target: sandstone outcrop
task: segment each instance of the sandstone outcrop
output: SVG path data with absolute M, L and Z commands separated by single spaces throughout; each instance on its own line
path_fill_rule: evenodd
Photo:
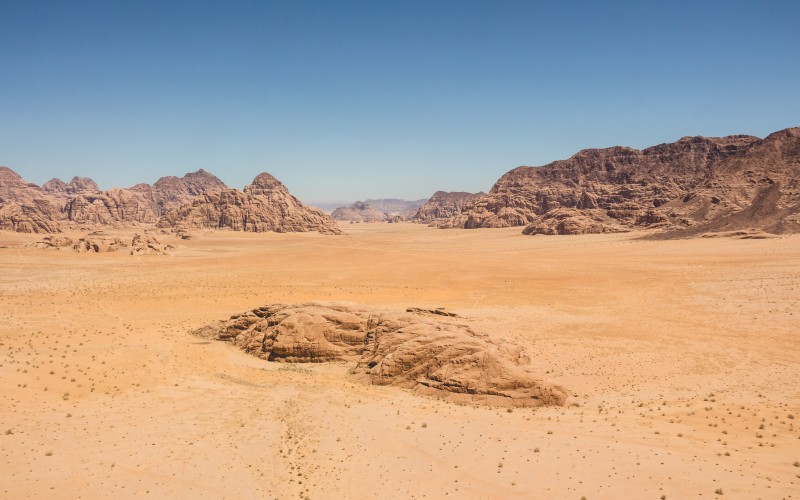
M 386 213 L 364 202 L 358 201 L 350 205 L 336 208 L 331 214 L 332 218 L 337 221 L 348 222 L 365 222 L 369 223 L 376 222 L 384 222 L 389 220 L 390 216 Z
M 130 244 L 118 237 L 101 232 L 94 232 L 82 237 L 75 239 L 65 236 L 46 236 L 42 240 L 26 245 L 31 248 L 62 250 L 67 249 L 82 253 L 102 253 L 115 252 L 123 250 L 128 251 L 132 255 L 168 255 L 167 251 L 173 249 L 173 245 L 163 245 L 151 234 L 134 234 Z
M 529 359 L 521 349 L 475 332 L 462 320 L 423 310 L 423 314 L 389 312 L 334 305 L 310 303 L 297 305 L 276 304 L 263 306 L 196 329 L 192 333 L 201 337 L 229 342 L 249 353 L 269 361 L 300 362 L 355 361 L 355 376 L 365 383 L 403 387 L 417 392 L 455 401 L 511 406 L 564 405 L 568 394 L 563 389 L 536 376 L 529 368 Z
M 523 229 L 523 234 L 530 235 L 538 234 L 549 235 L 571 235 L 627 232 L 631 230 L 621 225 L 602 210 L 597 209 L 581 210 L 570 208 L 557 208 L 546 213 Z
M 30 204 L 22 205 L 12 201 L 3 201 L 0 197 L 0 230 L 4 230 L 25 233 L 57 233 L 61 231 L 60 225 L 51 218 L 47 213 L 53 209 L 47 202 L 38 200 Z
M 130 255 L 168 255 L 168 251 L 175 248 L 171 245 L 164 245 L 154 236 L 150 234 L 138 234 L 138 233 L 133 236 L 130 248 Z
M 468 202 L 473 200 L 480 196 L 485 196 L 485 193 L 451 192 L 437 191 L 418 209 L 411 219 L 414 222 L 426 224 L 436 223 L 461 214 Z
M 244 191 L 230 189 L 214 194 L 205 194 L 188 205 L 168 211 L 158 223 L 158 227 L 167 227 L 180 228 L 184 231 L 195 229 L 229 229 L 237 231 L 264 232 L 300 232 L 317 231 L 324 234 L 341 234 L 340 229 L 332 218 L 317 208 L 304 206 L 299 200 L 290 194 L 287 188 L 270 174 L 262 173 L 255 178 L 252 184 L 245 187 Z
M 154 224 L 168 210 L 189 203 L 205 193 L 218 193 L 227 188 L 222 181 L 202 169 L 179 178 L 173 176 L 160 178 L 154 185 L 138 184 L 134 187 L 101 191 L 93 180 L 85 177 L 75 177 L 68 183 L 56 178 L 47 182 L 41 187 L 26 182 L 17 174 L 6 167 L 0 167 L 0 229 L 28 232 L 57 232 L 62 226 L 77 227 L 131 227 L 142 224 Z
M 720 138 L 686 137 L 670 144 L 663 144 L 642 150 L 623 147 L 584 150 L 570 158 L 539 167 L 519 167 L 502 176 L 487 195 L 479 197 L 468 203 L 462 213 L 447 220 L 440 226 L 467 228 L 529 226 L 528 234 L 558 231 L 544 215 L 556 209 L 572 209 L 587 219 L 573 218 L 572 231 L 584 227 L 591 231 L 618 226 L 627 229 L 648 228 L 661 230 L 666 237 L 690 236 L 715 230 L 732 230 L 751 227 L 774 233 L 799 232 L 800 228 L 793 217 L 800 211 L 800 128 L 791 128 L 771 134 L 764 139 L 741 135 Z M 563 213 L 548 219 L 567 221 Z M 609 227 L 600 214 L 614 220 Z

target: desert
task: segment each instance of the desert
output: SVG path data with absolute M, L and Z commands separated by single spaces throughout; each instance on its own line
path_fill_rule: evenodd
M 0 11 L 0 381 L 0 500 L 55 499 L 537 500 L 800 499 L 800 127 L 799 2 L 701 2 L 361 1 L 101 2 L 3 2 Z
M 2 338 L 2 496 L 9 498 L 187 497 L 352 498 L 526 498 L 715 497 L 718 490 L 727 498 L 793 498 L 798 490 L 798 376 L 797 312 L 800 301 L 800 241 L 797 234 L 768 239 L 710 238 L 644 242 L 629 233 L 530 238 L 515 228 L 483 230 L 442 230 L 412 223 L 342 225 L 342 235 L 206 231 L 187 241 L 170 234 L 158 238 L 175 247 L 168 255 L 133 255 L 123 252 L 86 254 L 24 247 L 38 236 L 0 231 Z M 271 303 L 301 304 L 309 302 L 375 309 L 443 308 L 469 320 L 475 330 L 525 348 L 537 373 L 568 391 L 570 405 L 515 408 L 450 402 L 408 389 L 359 383 L 352 362 L 282 363 L 264 361 L 229 344 L 196 337 L 191 331 L 241 311 Z M 131 230 L 116 230 L 121 240 L 131 239 Z

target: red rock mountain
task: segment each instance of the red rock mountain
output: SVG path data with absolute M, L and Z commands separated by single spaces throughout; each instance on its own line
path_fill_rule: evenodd
M 218 178 L 202 169 L 181 178 L 172 176 L 160 178 L 154 185 L 139 184 L 131 188 L 100 190 L 95 182 L 87 178 L 75 177 L 68 183 L 53 178 L 41 187 L 24 181 L 19 175 L 6 167 L 0 167 L 0 229 L 36 233 L 55 233 L 67 228 L 88 227 L 127 227 L 160 222 L 160 227 L 172 227 L 172 221 L 184 228 L 226 228 L 251 231 L 317 231 L 337 234 L 339 230 L 334 221 L 320 211 L 303 206 L 282 184 L 269 174 L 261 174 L 243 192 L 230 189 Z
M 415 222 L 428 224 L 442 221 L 460 214 L 468 203 L 480 196 L 485 196 L 485 193 L 452 192 L 436 191 L 417 211 L 414 215 L 411 220 Z
M 583 150 L 567 160 L 557 161 L 541 167 L 518 167 L 502 176 L 488 194 L 470 201 L 462 212 L 444 222 L 441 226 L 469 228 L 523 226 L 525 234 L 569 234 L 626 231 L 637 228 L 659 229 L 663 235 L 670 237 L 689 236 L 703 232 L 754 228 L 773 233 L 799 232 L 800 225 L 800 128 L 792 128 L 773 133 L 764 139 L 742 135 L 719 138 L 685 137 L 674 143 L 655 146 L 642 150 L 625 147 Z
M 326 234 L 341 234 L 340 229 L 332 218 L 317 208 L 304 206 L 298 199 L 291 195 L 285 186 L 268 173 L 262 173 L 255 178 L 252 184 L 245 187 L 243 191 L 228 189 L 215 193 L 206 193 L 189 204 L 169 210 L 158 223 L 158 227 L 170 227 L 182 230 L 197 229 L 230 229 L 238 231 L 263 232 L 299 232 L 316 231 Z

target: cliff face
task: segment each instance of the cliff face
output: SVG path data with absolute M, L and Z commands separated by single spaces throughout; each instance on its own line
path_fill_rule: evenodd
M 187 174 L 183 177 L 163 177 L 153 185 L 139 184 L 131 188 L 101 190 L 93 180 L 85 177 L 75 177 L 68 183 L 58 179 L 52 179 L 40 187 L 31 183 L 27 183 L 16 173 L 6 167 L 0 167 L 0 220 L 0 228 L 23 232 L 58 232 L 62 226 L 101 226 L 124 227 L 140 224 L 151 224 L 157 222 L 162 214 L 168 210 L 188 203 L 205 193 L 215 193 L 227 188 L 221 180 L 203 170 Z
M 195 200 L 190 204 L 169 210 L 158 222 L 158 227 L 170 227 L 182 230 L 193 229 L 229 229 L 237 231 L 264 232 L 301 232 L 316 231 L 326 234 L 340 234 L 341 232 L 334 220 L 319 209 L 304 206 L 299 200 L 290 194 L 287 188 L 270 174 L 262 173 L 255 178 L 252 184 L 245 187 L 244 191 L 229 189 L 213 194 L 207 193 Z
M 451 192 L 437 191 L 415 213 L 411 220 L 415 222 L 428 224 L 454 217 L 460 214 L 464 209 L 468 203 L 480 196 L 485 196 L 485 193 Z
M 567 160 L 557 161 L 541 167 L 519 167 L 503 175 L 488 193 L 469 202 L 462 212 L 444 222 L 441 226 L 469 228 L 525 226 L 525 234 L 578 234 L 584 232 L 612 232 L 643 228 L 657 228 L 674 235 L 703 231 L 754 227 L 771 232 L 800 232 L 797 216 L 800 211 L 800 127 L 777 132 L 764 139 L 740 135 L 717 138 L 691 137 L 641 150 L 624 147 L 583 150 Z

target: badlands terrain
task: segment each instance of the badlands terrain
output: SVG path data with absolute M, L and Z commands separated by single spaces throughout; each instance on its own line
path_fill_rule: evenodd
M 727 237 L 655 241 L 638 239 L 642 232 L 556 236 L 524 236 L 519 228 L 442 230 L 412 223 L 340 225 L 342 234 L 206 231 L 199 222 L 189 240 L 177 233 L 156 235 L 166 251 L 154 254 L 88 253 L 24 246 L 41 241 L 42 235 L 0 231 L 0 468 L 0 498 L 424 498 L 798 498 L 800 490 L 800 236 L 792 234 L 754 239 Z M 354 361 L 297 364 L 265 361 L 230 343 L 192 334 L 216 321 L 269 304 L 304 304 L 308 302 L 395 315 L 411 307 L 458 314 L 443 320 L 466 323 L 477 334 L 524 349 L 538 378 L 566 391 L 565 403 L 528 408 L 448 401 L 415 388 L 364 383 L 364 369 Z M 109 227 L 106 235 L 129 243 L 139 229 Z M 85 237 L 65 224 L 60 237 Z

